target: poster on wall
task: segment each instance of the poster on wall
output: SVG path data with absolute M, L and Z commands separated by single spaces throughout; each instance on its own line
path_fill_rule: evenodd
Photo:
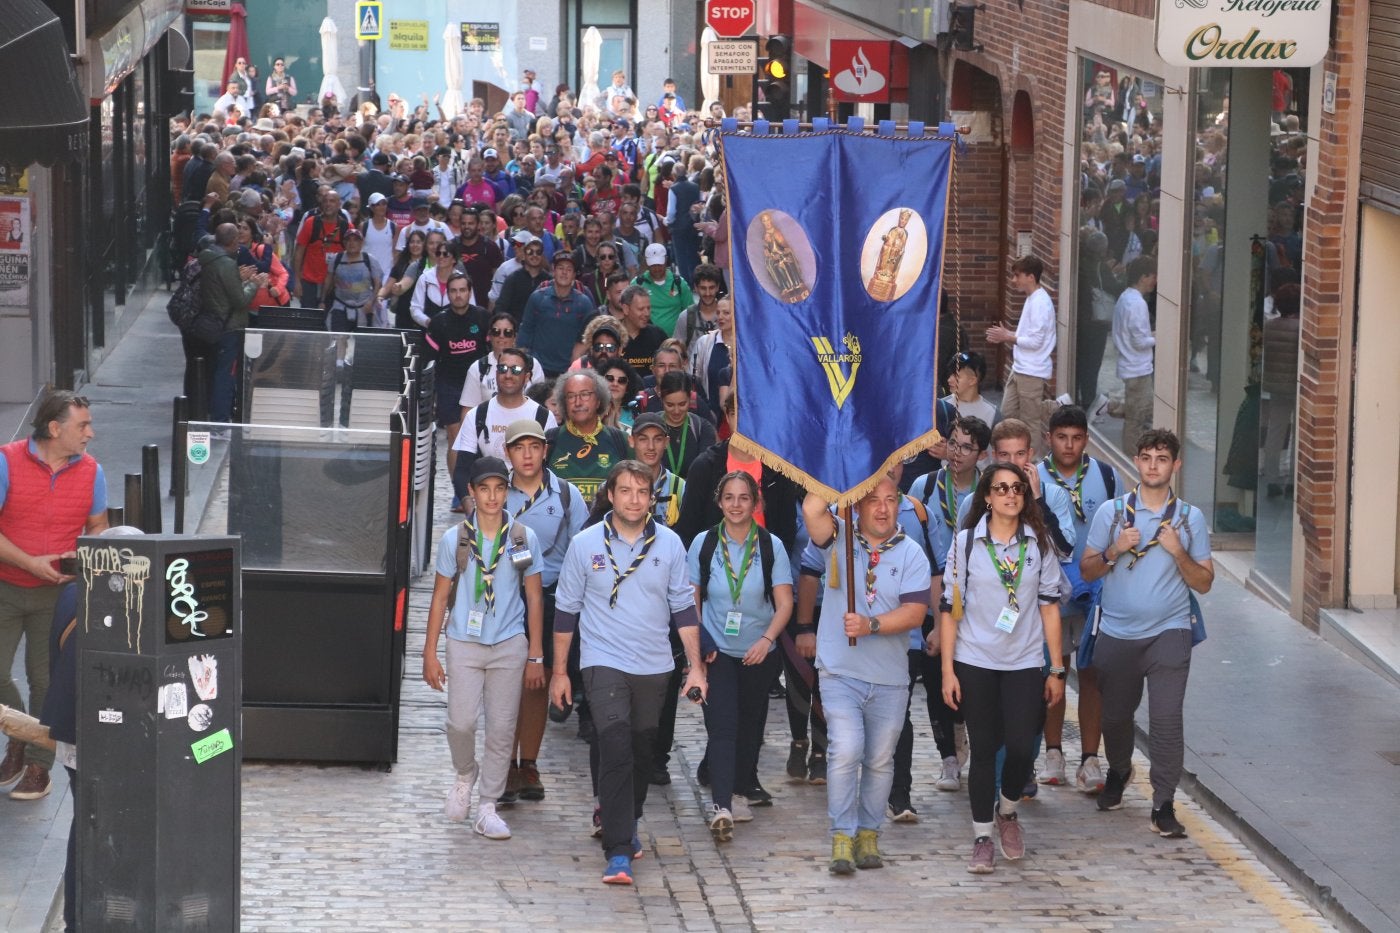
M 461 50 L 466 51 L 485 51 L 492 52 L 500 50 L 500 22 L 461 22 Z
M 1305 68 L 1319 63 L 1329 50 L 1332 0 L 1226 0 L 1218 3 L 1205 0 L 1159 0 L 1157 7 L 1156 38 L 1157 52 L 1166 63 L 1183 67 L 1238 67 Z
M 0 197 L 0 305 L 26 307 L 29 300 L 30 254 L 30 203 L 28 197 Z

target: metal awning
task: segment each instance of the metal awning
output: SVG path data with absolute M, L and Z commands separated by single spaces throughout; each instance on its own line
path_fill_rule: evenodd
M 63 28 L 58 18 L 39 0 L 6 0 L 6 16 L 0 17 L 0 87 L 8 89 L 4 106 L 0 108 L 0 162 L 22 166 L 35 162 L 48 165 L 71 158 L 85 158 L 88 144 L 89 108 L 72 66 Z

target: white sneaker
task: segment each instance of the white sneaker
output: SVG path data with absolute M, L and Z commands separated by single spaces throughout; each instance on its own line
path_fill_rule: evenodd
M 941 791 L 955 792 L 961 789 L 961 768 L 957 757 L 951 756 L 942 760 L 941 774 L 935 785 Z
M 729 841 L 733 836 L 734 821 L 731 811 L 712 803 L 706 809 L 708 826 L 715 840 L 721 842 Z
M 1096 423 L 1100 421 L 1108 415 L 1108 408 L 1109 398 L 1106 393 L 1099 393 L 1089 408 L 1088 415 L 1091 423 Z
M 969 755 L 969 745 L 967 731 L 965 723 L 954 723 L 955 753 L 959 768 L 966 767 Z
M 1065 767 L 1065 761 L 1063 753 L 1060 749 L 1046 749 L 1044 766 L 1039 772 L 1037 777 L 1038 783 L 1057 786 L 1066 784 Z
M 1103 790 L 1105 781 L 1097 755 L 1091 755 L 1082 762 L 1076 773 L 1076 785 L 1078 790 L 1086 794 L 1093 795 L 1097 794 Z
M 732 818 L 735 823 L 745 822 L 749 822 L 753 820 L 753 815 L 746 797 L 736 794 L 732 796 L 731 805 L 731 810 Z
M 1070 394 L 1066 392 L 1058 396 L 1054 400 L 1057 408 L 1067 406 L 1073 404 L 1073 399 Z
M 511 834 L 509 827 L 497 812 L 495 803 L 479 803 L 478 814 L 474 824 L 474 831 L 488 839 L 499 840 L 509 839 Z
M 454 822 L 462 822 L 466 820 L 470 810 L 470 801 L 471 785 L 464 779 L 459 777 L 447 795 L 445 806 L 445 813 L 448 820 Z

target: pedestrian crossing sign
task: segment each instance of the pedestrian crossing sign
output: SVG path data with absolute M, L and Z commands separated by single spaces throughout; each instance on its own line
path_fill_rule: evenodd
M 382 2 L 378 0 L 359 0 L 356 5 L 356 40 L 377 40 L 381 38 L 382 11 Z

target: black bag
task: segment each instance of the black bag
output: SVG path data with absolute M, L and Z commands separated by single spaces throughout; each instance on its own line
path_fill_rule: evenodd
M 215 344 L 224 332 L 226 322 L 211 311 L 204 311 L 201 300 L 201 289 L 202 267 L 197 257 L 190 257 L 181 270 L 179 284 L 167 303 L 167 313 L 170 319 L 185 337 L 204 344 Z

